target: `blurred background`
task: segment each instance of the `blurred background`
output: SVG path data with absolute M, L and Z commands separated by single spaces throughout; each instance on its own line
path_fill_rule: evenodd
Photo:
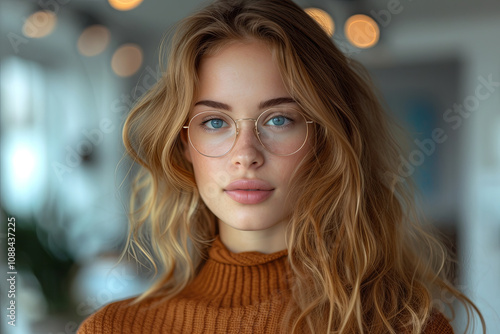
M 6 279 L 1 280 L 2 302 L 1 333 L 74 333 L 82 320 L 106 303 L 141 293 L 150 283 L 148 274 L 127 261 L 115 266 L 126 239 L 130 163 L 122 158 L 121 127 L 131 106 L 159 77 L 158 46 L 164 32 L 176 22 L 204 4 L 197 0 L 170 1 L 112 0 L 2 0 L 0 4 L 1 154 L 1 243 L 3 272 L 16 271 L 16 327 L 9 326 L 7 293 L 11 287 Z M 406 156 L 401 156 L 400 177 L 414 176 L 423 194 L 422 208 L 428 218 L 448 239 L 448 246 L 459 254 L 456 285 L 478 305 L 486 318 L 489 333 L 500 333 L 500 0 L 296 0 L 298 4 L 323 25 L 339 48 L 349 56 L 360 61 L 368 68 L 390 111 L 410 132 L 413 145 Z M 15 266 L 9 269 L 7 224 L 15 221 Z M 459 330 L 463 315 L 452 324 Z

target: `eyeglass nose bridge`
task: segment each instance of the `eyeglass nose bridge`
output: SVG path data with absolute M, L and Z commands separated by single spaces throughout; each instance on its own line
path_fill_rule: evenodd
M 240 129 L 238 121 L 250 121 L 254 122 L 254 133 L 260 141 L 259 134 L 260 134 L 258 130 L 257 123 L 258 119 L 248 118 L 242 118 L 234 120 L 234 122 L 236 125 L 236 136 L 238 136 Z

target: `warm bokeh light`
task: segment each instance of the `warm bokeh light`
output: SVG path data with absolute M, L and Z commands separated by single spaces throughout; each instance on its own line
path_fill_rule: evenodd
M 140 5 L 143 1 L 144 0 L 108 0 L 109 4 L 114 8 L 121 11 L 125 11 L 133 9 Z
M 77 45 L 78 50 L 82 55 L 87 56 L 93 56 L 97 55 L 101 53 L 105 50 L 108 45 L 110 41 L 110 31 L 105 26 L 99 25 L 92 25 L 84 30 L 80 36 L 78 40 Z
M 44 37 L 50 34 L 54 29 L 56 25 L 57 19 L 56 15 L 50 11 L 37 11 L 28 17 L 24 23 L 22 31 L 26 37 L 35 38 L 39 38 Z
M 334 25 L 334 21 L 333 20 L 329 14 L 323 10 L 316 8 L 308 8 L 304 11 L 315 20 L 325 31 L 329 36 L 333 36 L 335 27 Z
M 345 34 L 350 43 L 357 47 L 362 48 L 369 48 L 373 46 L 378 42 L 380 34 L 379 28 L 376 22 L 370 17 L 361 14 L 351 16 L 346 22 L 345 25 Z
M 135 44 L 124 44 L 115 51 L 112 58 L 111 65 L 114 72 L 119 76 L 123 77 L 127 77 L 132 75 L 138 71 L 142 64 L 143 57 L 141 48 Z

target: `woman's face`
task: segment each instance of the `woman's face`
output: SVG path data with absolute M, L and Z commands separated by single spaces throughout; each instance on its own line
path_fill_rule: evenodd
M 218 217 L 220 229 L 236 229 L 242 231 L 253 231 L 282 228 L 289 219 L 293 204 L 284 202 L 289 187 L 288 183 L 294 169 L 310 149 L 310 138 L 298 152 L 290 156 L 276 156 L 266 151 L 253 132 L 254 121 L 239 121 L 240 131 L 236 143 L 229 153 L 221 157 L 207 157 L 199 153 L 183 138 L 186 158 L 192 163 L 198 189 L 203 200 L 210 210 Z M 277 66 L 274 62 L 269 47 L 261 42 L 254 41 L 243 43 L 239 42 L 230 44 L 214 55 L 202 57 L 199 69 L 199 81 L 198 94 L 195 98 L 195 107 L 190 111 L 189 119 L 201 112 L 217 109 L 229 114 L 233 119 L 250 118 L 255 119 L 270 106 L 259 107 L 264 103 L 279 98 L 291 98 L 284 86 Z M 262 180 L 271 190 L 266 191 L 244 190 L 229 191 L 229 185 L 236 180 Z M 298 106 L 294 101 L 279 103 L 279 106 Z M 254 198 L 247 201 L 241 198 Z M 258 188 L 267 188 L 260 184 Z

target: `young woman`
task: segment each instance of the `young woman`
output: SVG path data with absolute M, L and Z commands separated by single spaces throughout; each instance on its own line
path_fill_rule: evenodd
M 136 180 L 131 202 L 130 251 L 138 258 L 137 251 L 162 273 L 160 279 L 140 297 L 109 304 L 89 317 L 79 328 L 80 333 L 453 333 L 445 314 L 462 304 L 468 319 L 479 312 L 472 302 L 450 283 L 443 268 L 448 257 L 438 241 L 420 227 L 414 204 L 411 180 L 398 176 L 399 147 L 390 130 L 389 121 L 372 90 L 368 77 L 356 62 L 345 57 L 316 23 L 299 7 L 289 0 L 221 0 L 180 22 L 169 48 L 168 65 L 161 80 L 137 104 L 128 117 L 123 132 L 124 142 L 129 154 L 142 168 Z

